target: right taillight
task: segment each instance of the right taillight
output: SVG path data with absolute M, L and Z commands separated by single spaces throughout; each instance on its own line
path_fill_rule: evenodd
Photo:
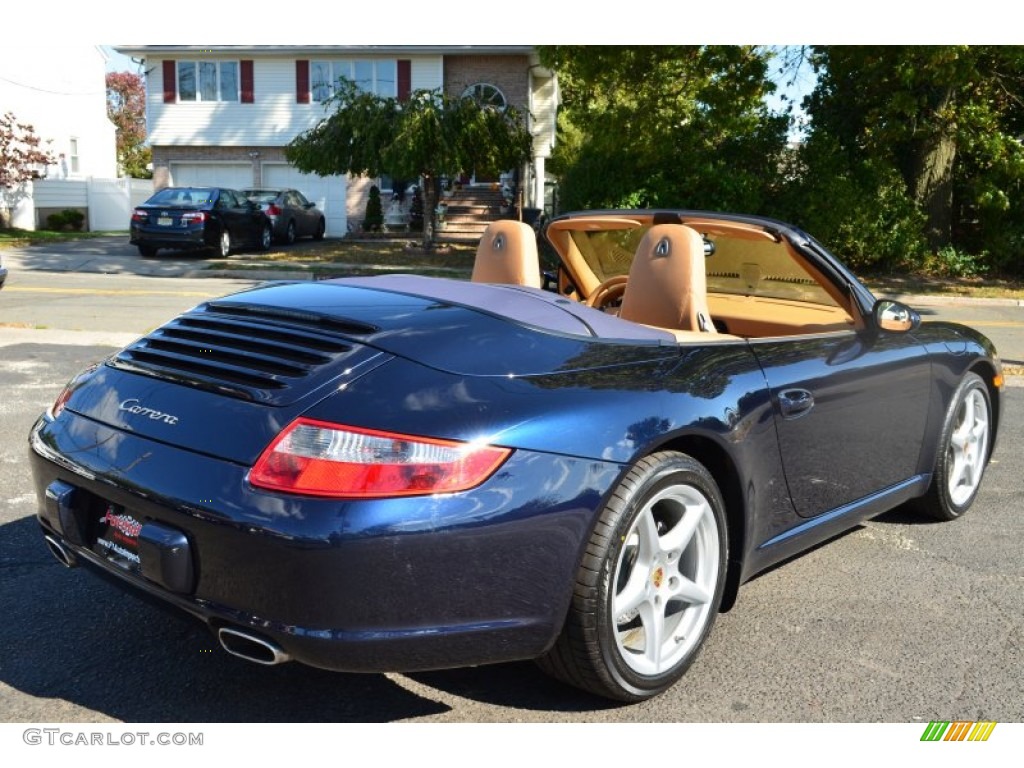
M 490 477 L 512 453 L 510 449 L 483 444 L 426 438 L 346 426 L 300 418 L 290 424 L 264 451 L 250 472 L 249 481 L 254 486 L 280 492 L 341 498 L 377 498 L 459 492 L 475 487 Z
M 207 212 L 203 211 L 194 211 L 181 214 L 181 221 L 183 225 L 205 222 L 208 218 Z

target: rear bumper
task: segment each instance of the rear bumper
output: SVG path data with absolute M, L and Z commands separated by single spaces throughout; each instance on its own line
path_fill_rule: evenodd
M 130 244 L 150 246 L 157 248 L 168 248 L 187 249 L 213 247 L 217 241 L 210 242 L 204 225 L 174 230 L 168 228 L 142 227 L 133 224 L 130 229 Z
M 268 639 L 294 659 L 313 666 L 345 671 L 407 671 L 471 665 L 537 657 L 554 641 L 566 613 L 579 557 L 603 492 L 617 477 L 620 467 L 518 451 L 495 477 L 474 491 L 446 496 L 351 502 L 286 497 L 258 492 L 245 482 L 247 468 L 174 448 L 64 412 L 57 422 L 42 417 L 32 430 L 30 456 L 42 527 L 81 562 L 131 588 L 195 616 L 215 630 L 228 626 Z M 182 533 L 193 569 L 184 589 L 167 588 L 152 561 L 137 574 L 107 559 L 94 541 L 102 504 L 120 505 L 134 520 Z M 79 497 L 62 516 L 46 493 L 57 483 L 73 487 Z M 122 476 L 131 467 L 131 483 Z

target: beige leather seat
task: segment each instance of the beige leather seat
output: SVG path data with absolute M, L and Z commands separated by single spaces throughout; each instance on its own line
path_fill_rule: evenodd
M 541 288 L 541 277 L 535 232 L 530 226 L 522 222 L 511 220 L 501 220 L 490 223 L 484 233 L 478 246 L 471 280 L 475 282 L 509 284 Z
M 708 309 L 703 238 L 694 230 L 682 224 L 662 224 L 651 227 L 640 242 L 631 266 L 619 316 L 624 319 L 652 326 L 676 330 L 716 332 Z

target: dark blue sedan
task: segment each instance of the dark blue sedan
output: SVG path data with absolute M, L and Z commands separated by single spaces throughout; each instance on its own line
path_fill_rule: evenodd
M 222 257 L 227 257 L 235 248 L 252 247 L 265 251 L 270 248 L 272 237 L 272 223 L 259 206 L 237 191 L 223 188 L 169 187 L 157 192 L 144 203 L 134 209 L 130 224 L 130 243 L 137 246 L 141 255 L 145 257 L 155 256 L 159 249 L 210 249 Z
M 719 613 L 733 607 L 739 587 L 754 575 L 902 503 L 938 520 L 956 520 L 972 507 L 996 441 L 1003 385 L 1000 362 L 988 339 L 963 326 L 925 321 L 903 303 L 875 297 L 811 236 L 776 220 L 701 212 L 632 210 L 577 213 L 555 218 L 545 230 L 562 263 L 543 290 L 533 230 L 522 222 L 496 222 L 482 237 L 471 282 L 405 275 L 266 285 L 197 306 L 72 380 L 30 431 L 31 456 L 42 535 L 61 564 L 89 565 L 206 623 L 226 651 L 264 665 L 293 660 L 337 671 L 408 671 L 531 659 L 562 680 L 606 697 L 635 702 L 664 691 L 690 667 Z

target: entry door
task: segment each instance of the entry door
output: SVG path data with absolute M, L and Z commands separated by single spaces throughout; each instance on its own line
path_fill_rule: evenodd
M 818 516 L 916 475 L 928 409 L 931 375 L 925 348 L 909 334 L 881 334 L 873 339 L 853 332 L 750 342 L 763 369 L 771 391 L 781 452 L 792 499 L 797 512 L 804 517 Z

